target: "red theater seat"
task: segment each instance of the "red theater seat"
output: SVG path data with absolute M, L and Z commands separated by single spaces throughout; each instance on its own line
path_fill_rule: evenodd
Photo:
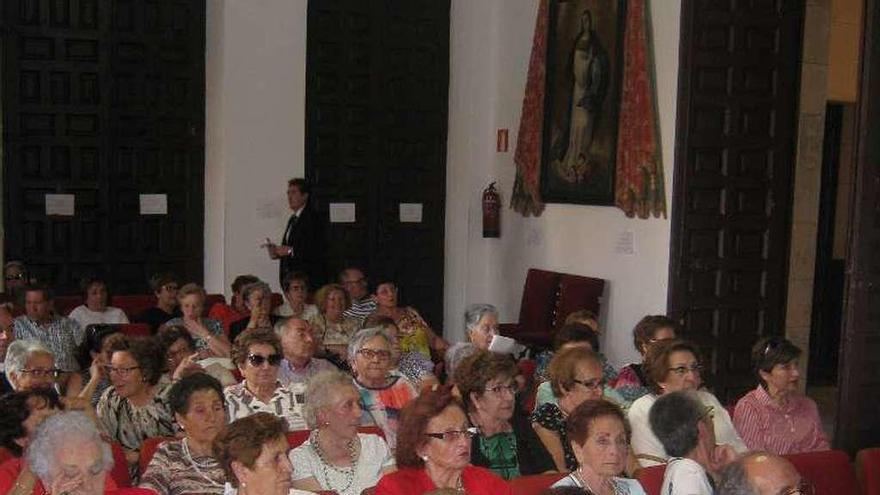
M 207 294 L 203 310 L 203 314 L 207 315 L 213 305 L 218 303 L 223 304 L 227 303 L 223 294 Z
M 551 486 L 557 481 L 566 475 L 562 473 L 554 473 L 550 474 L 546 474 L 522 476 L 512 479 L 509 482 L 513 495 L 536 495 L 540 493 Z
M 862 486 L 864 495 L 880 495 L 880 447 L 861 450 L 856 457 L 856 471 L 857 477 Z
M 116 483 L 118 488 L 124 488 L 131 487 L 131 478 L 128 469 L 128 467 L 123 448 L 119 443 L 110 443 L 114 461 L 113 470 L 111 470 L 110 475 Z
M 156 304 L 156 299 L 154 295 L 150 294 L 136 295 L 115 295 L 111 297 L 110 305 L 121 309 L 128 317 L 131 320 Z
M 661 495 L 663 480 L 665 474 L 666 464 L 643 468 L 638 471 L 636 477 L 648 495 Z
M 147 324 L 141 323 L 131 323 L 127 324 L 122 324 L 118 326 L 121 332 L 130 337 L 148 337 L 152 335 L 151 327 Z
M 830 451 L 813 452 L 789 455 L 785 456 L 795 467 L 804 479 L 812 482 L 816 489 L 816 495 L 859 494 L 860 490 L 852 465 L 848 456 L 845 452 L 837 450 L 829 450 Z
M 57 315 L 66 316 L 75 308 L 83 303 L 83 295 L 76 295 L 74 296 L 58 296 L 53 299 L 53 307 Z

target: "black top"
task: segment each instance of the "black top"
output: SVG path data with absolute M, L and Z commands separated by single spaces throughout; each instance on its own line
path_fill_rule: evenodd
M 246 330 L 250 319 L 247 317 L 238 320 L 234 322 L 229 325 L 229 341 L 234 342 L 237 336 Z M 285 318 L 272 314 L 271 314 L 269 318 L 273 329 L 276 323 Z
M 520 475 L 534 475 L 556 470 L 555 463 L 531 425 L 529 416 L 520 408 L 517 401 L 511 421 L 514 435 L 516 440 L 517 456 Z M 481 452 L 479 444 L 480 435 L 472 437 L 471 460 L 472 465 L 490 468 L 490 462 Z
M 144 323 L 150 326 L 153 334 L 157 333 L 160 326 L 173 318 L 182 317 L 182 314 L 179 307 L 175 307 L 174 311 L 170 314 L 158 307 L 154 306 L 146 310 L 138 315 L 133 319 L 132 323 Z
M 289 220 L 282 239 L 282 245 L 292 247 L 292 255 L 280 258 L 280 269 L 279 274 L 282 284 L 285 274 L 294 271 L 305 272 L 309 277 L 310 287 L 320 287 L 325 281 L 324 221 L 323 223 L 309 201 L 298 218 L 294 219 L 292 214 Z

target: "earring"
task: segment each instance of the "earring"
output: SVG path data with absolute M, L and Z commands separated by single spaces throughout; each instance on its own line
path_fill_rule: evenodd
M 427 463 L 429 460 L 428 456 L 426 455 L 422 455 L 424 456 L 420 456 L 423 461 Z

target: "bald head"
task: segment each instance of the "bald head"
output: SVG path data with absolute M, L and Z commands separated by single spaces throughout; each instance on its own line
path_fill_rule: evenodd
M 800 475 L 791 463 L 782 457 L 764 452 L 754 452 L 743 457 L 727 466 L 723 472 L 721 485 L 717 493 L 721 495 L 785 495 L 800 494 L 795 490 L 799 487 L 801 480 Z

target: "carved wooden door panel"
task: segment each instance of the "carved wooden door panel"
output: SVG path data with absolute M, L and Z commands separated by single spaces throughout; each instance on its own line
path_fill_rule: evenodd
M 880 445 L 880 381 L 880 285 L 880 6 L 876 0 L 869 0 L 865 13 L 865 25 L 858 117 L 860 131 L 857 135 L 855 191 L 852 206 L 851 240 L 847 260 L 844 318 L 838 386 L 840 387 L 834 445 L 853 453 L 860 449 Z
M 726 404 L 754 384 L 750 369 L 750 347 L 760 335 L 783 332 L 788 259 L 791 188 L 797 122 L 796 118 L 803 5 L 795 0 L 706 1 L 684 0 L 682 8 L 681 54 L 675 178 L 673 194 L 672 235 L 668 311 L 682 322 L 684 336 L 701 346 L 717 395 Z
M 6 258 L 24 260 L 37 278 L 64 293 L 78 291 L 78 280 L 85 275 L 103 275 L 117 293 L 147 292 L 146 279 L 155 270 L 173 270 L 186 280 L 202 281 L 203 251 L 204 2 L 176 0 L 4 0 L 0 5 L 0 34 L 3 38 L 3 91 Z M 44 206 L 45 193 L 74 194 L 74 216 L 47 216 Z M 140 215 L 139 194 L 167 194 L 168 215 Z
M 331 2 L 317 1 L 309 2 L 307 73 L 306 172 L 314 182 L 320 212 L 326 216 L 330 203 L 349 202 L 356 204 L 356 222 L 331 224 L 329 230 L 330 269 L 334 271 L 347 263 L 361 264 L 370 274 L 390 276 L 399 282 L 403 303 L 416 307 L 437 330 L 442 329 L 446 131 L 447 123 L 449 0 L 348 0 Z M 421 210 L 420 222 L 401 222 L 401 203 L 405 211 Z

